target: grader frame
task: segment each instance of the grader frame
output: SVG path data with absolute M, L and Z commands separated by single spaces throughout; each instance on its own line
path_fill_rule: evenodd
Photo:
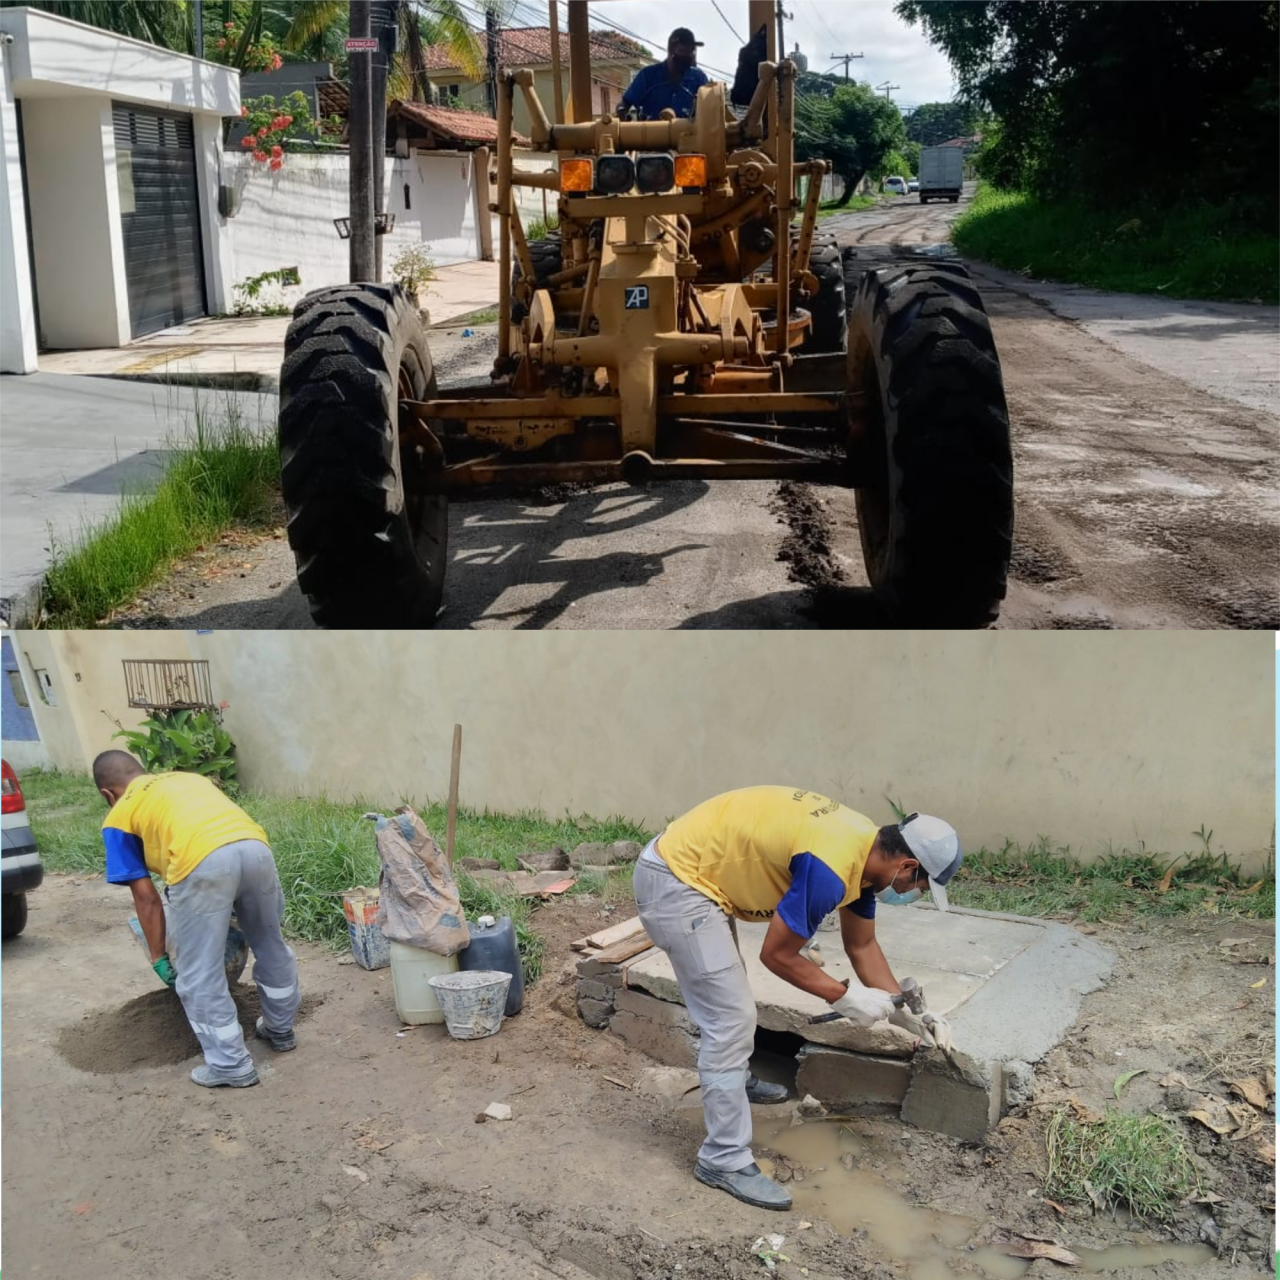
M 500 483 L 522 485 L 662 478 L 791 478 L 850 484 L 849 459 L 807 450 L 802 443 L 846 439 L 856 393 L 846 387 L 844 353 L 798 356 L 810 318 L 797 304 L 819 288 L 808 267 L 825 162 L 794 163 L 794 63 L 774 60 L 776 28 L 771 4 L 751 3 L 752 28 L 767 27 L 769 48 L 752 101 L 740 120 L 728 107 L 724 85 L 713 82 L 700 90 L 694 117 L 631 122 L 612 115 L 590 118 L 585 4 L 570 4 L 571 122 L 550 121 L 528 70 L 508 71 L 499 80 L 495 204 L 499 222 L 499 348 L 491 388 L 465 388 L 436 399 L 400 401 L 402 428 L 436 465 L 427 483 L 434 493 Z M 695 189 L 605 194 L 560 191 L 560 171 L 524 172 L 514 166 L 513 104 L 518 91 L 529 109 L 533 146 L 567 159 L 645 152 L 704 158 L 706 179 Z M 562 269 L 538 282 L 514 192 L 521 187 L 558 190 Z M 798 177 L 810 178 L 798 232 L 792 233 Z M 518 324 L 508 323 L 514 300 L 524 313 Z M 513 297 L 512 264 L 520 266 L 518 296 Z

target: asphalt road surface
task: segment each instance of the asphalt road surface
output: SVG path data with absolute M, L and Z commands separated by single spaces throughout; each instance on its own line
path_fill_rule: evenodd
M 1015 444 L 1016 546 L 1000 628 L 1272 628 L 1280 626 L 1275 308 L 1184 303 L 1037 284 L 1014 274 L 969 264 L 986 300 L 1002 362 Z M 449 568 L 439 626 L 447 628 L 543 628 L 874 627 L 884 625 L 863 573 L 852 491 L 762 482 L 678 482 L 647 487 L 607 486 L 573 494 L 562 501 L 478 500 L 453 505 Z M 283 537 L 211 548 L 112 620 L 122 626 L 310 627 Z M 902 202 L 823 222 L 866 261 L 942 245 L 959 206 Z M 495 340 L 491 329 L 464 340 L 456 332 L 432 335 L 443 384 L 486 375 Z

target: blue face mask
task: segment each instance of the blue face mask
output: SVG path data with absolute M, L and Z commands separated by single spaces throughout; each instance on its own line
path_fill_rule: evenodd
M 914 888 L 906 893 L 898 893 L 893 886 L 896 884 L 897 874 L 895 874 L 894 880 L 891 885 L 877 892 L 875 896 L 878 902 L 887 905 L 909 905 L 919 900 L 922 896 L 922 889 Z

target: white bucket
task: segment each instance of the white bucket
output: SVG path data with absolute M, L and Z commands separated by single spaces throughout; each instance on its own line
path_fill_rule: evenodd
M 398 1016 L 407 1025 L 439 1023 L 444 1021 L 444 1015 L 434 992 L 429 984 L 435 975 L 455 973 L 458 967 L 458 956 L 444 957 L 421 948 L 389 940 L 389 948 L 395 1006 Z
M 449 1033 L 453 1038 L 466 1040 L 486 1037 L 497 1033 L 503 1020 L 505 1004 L 511 977 L 509 973 L 485 970 L 475 970 L 431 977 L 428 981 L 439 1001 Z

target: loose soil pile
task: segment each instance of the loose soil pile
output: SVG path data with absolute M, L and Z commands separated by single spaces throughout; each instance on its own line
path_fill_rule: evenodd
M 125 1072 L 142 1068 L 170 1066 L 200 1055 L 201 1048 L 175 992 L 166 988 L 138 997 L 111 1011 L 85 1015 L 81 1022 L 64 1028 L 58 1038 L 57 1047 L 63 1058 L 76 1069 L 97 1074 Z M 255 1021 L 261 1013 L 256 985 L 237 984 L 231 988 L 239 1022 L 247 1038 L 253 1035 Z M 324 999 L 317 996 L 304 996 L 297 1020 L 305 1019 Z

